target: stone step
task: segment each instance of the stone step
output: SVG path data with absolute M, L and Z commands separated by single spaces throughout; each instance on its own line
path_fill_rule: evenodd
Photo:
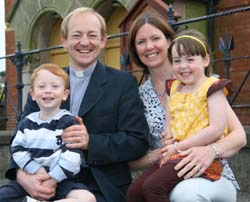
M 6 179 L 0 179 L 0 186 L 1 186 L 7 183 L 9 181 Z
M 244 192 L 238 192 L 237 197 L 237 202 L 250 202 L 250 193 Z M 9 181 L 5 179 L 0 179 L 0 186 L 5 184 Z
M 250 156 L 250 126 L 246 127 L 245 126 L 248 142 L 247 146 L 242 149 L 239 153 L 229 160 L 230 166 L 232 167 L 241 188 L 241 192 L 239 192 L 237 198 L 237 202 L 250 202 L 250 184 L 249 180 L 250 164 L 250 160 L 249 162 Z M 1 164 L 0 169 L 0 185 L 6 184 L 7 180 L 3 179 L 4 174 L 8 166 L 9 152 L 9 142 L 11 138 L 11 136 L 13 132 L 11 131 L 0 131 L 0 160 Z
M 237 202 L 250 202 L 250 193 L 244 192 L 239 192 L 237 196 Z

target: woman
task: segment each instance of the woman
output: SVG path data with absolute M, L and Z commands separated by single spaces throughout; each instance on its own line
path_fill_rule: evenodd
M 129 51 L 132 59 L 137 66 L 141 67 L 149 73 L 149 78 L 140 88 L 141 99 L 143 100 L 145 109 L 145 115 L 147 119 L 150 130 L 150 135 L 149 140 L 151 149 L 145 156 L 138 160 L 130 163 L 131 169 L 143 169 L 158 161 L 162 157 L 161 143 L 166 146 L 174 141 L 170 138 L 168 138 L 164 132 L 165 126 L 165 108 L 166 104 L 165 87 L 165 81 L 172 78 L 172 71 L 170 63 L 167 57 L 167 53 L 170 42 L 174 36 L 174 32 L 164 19 L 157 16 L 147 14 L 138 18 L 132 25 L 129 35 Z M 213 144 L 214 148 L 209 145 L 200 147 L 194 147 L 183 152 L 187 156 L 176 165 L 175 169 L 178 170 L 178 175 L 188 179 L 178 184 L 170 194 L 170 201 L 176 202 L 203 201 L 236 201 L 236 191 L 239 187 L 227 162 L 224 162 L 223 177 L 218 181 L 211 183 L 209 180 L 201 178 L 191 178 L 200 176 L 210 165 L 216 157 L 227 158 L 233 155 L 246 144 L 246 139 L 244 130 L 237 117 L 228 104 L 227 110 L 228 116 L 227 122 L 229 129 L 229 135 Z M 137 188 L 132 186 L 129 188 Z

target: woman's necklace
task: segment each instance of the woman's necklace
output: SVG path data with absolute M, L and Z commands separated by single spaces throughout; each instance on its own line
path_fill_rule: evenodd
M 157 93 L 155 89 L 155 91 L 158 97 L 162 97 L 166 95 L 166 91 L 165 91 L 161 93 Z
M 153 80 L 151 78 L 151 82 L 156 95 L 160 98 L 164 97 L 165 96 L 167 92 L 166 93 L 166 88 L 162 93 L 158 93 L 156 90 Z
M 166 94 L 166 90 L 165 90 L 161 93 L 159 93 L 157 92 L 153 82 L 152 83 L 152 79 L 151 81 L 153 86 L 153 88 L 155 92 L 158 97 L 164 97 Z

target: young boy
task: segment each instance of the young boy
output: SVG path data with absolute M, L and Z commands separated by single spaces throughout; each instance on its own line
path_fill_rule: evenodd
M 55 200 L 58 202 L 96 202 L 94 195 L 88 191 L 88 189 L 84 184 L 74 182 L 73 178 L 80 170 L 80 166 L 85 164 L 85 160 L 80 149 L 68 149 L 65 145 L 71 142 L 63 142 L 61 136 L 63 130 L 69 126 L 77 124 L 76 119 L 70 112 L 60 109 L 61 102 L 66 100 L 69 94 L 69 79 L 67 74 L 63 69 L 56 65 L 52 64 L 44 64 L 35 69 L 31 77 L 31 84 L 30 93 L 34 101 L 36 101 L 40 109 L 38 112 L 31 113 L 20 122 L 16 135 L 11 145 L 11 153 L 12 157 L 16 163 L 21 169 L 30 174 L 36 174 L 47 175 L 47 179 L 43 182 L 46 187 L 57 186 L 55 197 L 51 200 Z M 15 181 L 11 181 L 7 186 L 9 186 L 9 191 L 5 193 L 11 198 L 17 195 L 27 195 L 27 192 Z M 37 202 L 39 201 L 27 196 L 26 197 L 23 202 Z

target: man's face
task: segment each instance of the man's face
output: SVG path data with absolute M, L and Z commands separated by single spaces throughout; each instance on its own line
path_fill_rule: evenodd
M 92 13 L 87 12 L 82 14 L 73 15 L 70 19 L 68 23 L 68 33 L 67 39 L 62 38 L 62 43 L 64 47 L 68 52 L 70 56 L 71 63 L 70 65 L 76 70 L 81 70 L 86 68 L 90 65 L 96 61 L 101 51 L 101 49 L 105 47 L 107 39 L 106 35 L 101 35 L 101 24 L 98 18 Z

